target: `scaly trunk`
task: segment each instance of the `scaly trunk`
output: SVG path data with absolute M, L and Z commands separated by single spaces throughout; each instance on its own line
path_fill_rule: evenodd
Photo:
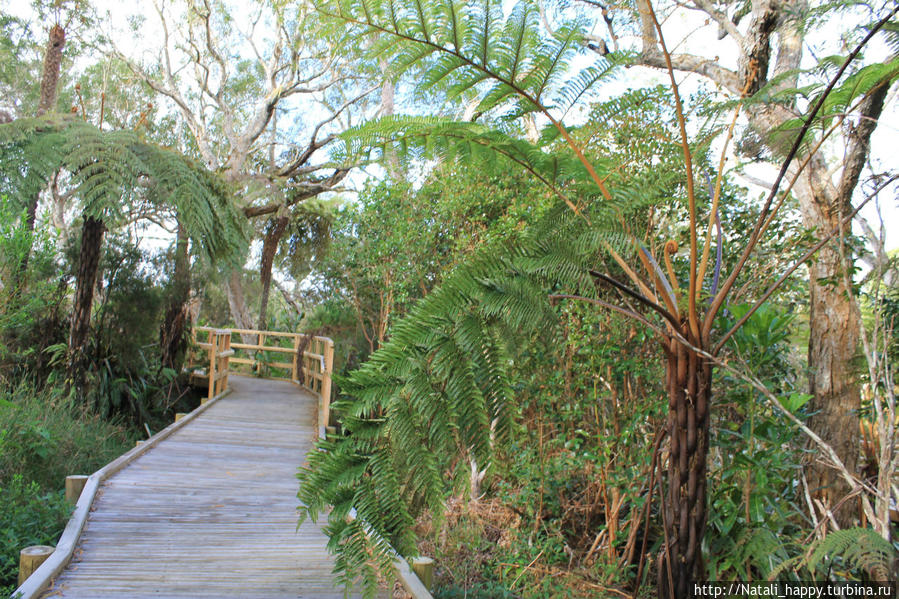
M 41 116 L 46 113 L 52 111 L 56 103 L 62 53 L 65 43 L 65 30 L 57 24 L 49 31 L 49 40 L 45 52 L 37 116 Z M 35 226 L 37 205 L 39 200 L 39 194 L 35 194 L 32 198 L 29 198 L 26 208 L 26 226 L 29 232 L 33 233 Z M 23 283 L 30 257 L 30 246 L 22 258 L 15 279 L 15 288 L 20 289 Z
M 260 272 L 261 293 L 259 317 L 257 329 L 266 331 L 267 321 L 267 307 L 269 300 L 272 277 L 273 262 L 281 239 L 285 233 L 289 218 L 286 214 L 270 221 L 267 228 L 263 243 Z
M 160 332 L 161 366 L 179 372 L 183 361 L 186 343 L 185 336 L 185 326 L 190 288 L 190 280 L 189 245 L 188 238 L 183 226 L 179 221 L 176 241 L 172 291 Z
M 71 319 L 67 366 L 68 384 L 74 387 L 79 397 L 83 397 L 84 377 L 88 362 L 86 350 L 90 327 L 91 311 L 105 227 L 103 221 L 89 216 L 85 216 L 83 226 L 76 282 L 75 296 Z
M 708 361 L 698 354 L 675 340 L 671 340 L 666 349 L 667 356 L 666 379 L 669 402 L 667 425 L 669 445 L 667 492 L 662 510 L 665 541 L 659 554 L 658 583 L 658 597 L 685 598 L 691 596 L 693 583 L 702 578 L 703 571 L 701 548 L 706 525 L 707 477 L 707 459 L 709 447 L 709 406 L 712 370 Z

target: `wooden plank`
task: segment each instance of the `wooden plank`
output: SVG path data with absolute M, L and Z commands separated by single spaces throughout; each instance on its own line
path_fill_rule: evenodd
M 170 425 L 135 448 L 124 454 L 89 477 L 76 505 L 75 510 L 58 542 L 54 554 L 18 588 L 13 595 L 22 599 L 31 599 L 40 595 L 42 590 L 49 584 L 50 580 L 62 571 L 70 561 L 87 521 L 91 509 L 101 483 L 118 472 L 196 418 L 220 400 L 222 395 L 202 405 L 180 420 Z
M 267 346 L 250 344 L 236 343 L 232 343 L 231 346 L 232 349 L 267 351 L 286 353 L 295 353 L 295 349 L 276 346 Z

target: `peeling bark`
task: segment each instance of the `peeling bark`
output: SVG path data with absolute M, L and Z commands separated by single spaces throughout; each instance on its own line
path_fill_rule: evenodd
M 233 270 L 230 276 L 226 288 L 230 312 L 237 328 L 248 329 L 253 329 L 253 324 L 252 318 L 246 305 L 240 273 L 238 270 Z M 255 340 L 253 335 L 240 335 L 244 343 L 253 343 Z
M 45 51 L 38 107 L 35 115 L 39 117 L 52 110 L 56 105 L 58 84 L 63 49 L 65 45 L 65 30 L 57 24 L 50 30 L 48 43 Z M 36 214 L 40 194 L 35 194 L 28 202 L 26 209 L 26 227 L 32 234 L 35 228 Z M 15 288 L 20 289 L 24 283 L 31 252 L 29 247 L 28 251 L 24 253 L 15 278 Z

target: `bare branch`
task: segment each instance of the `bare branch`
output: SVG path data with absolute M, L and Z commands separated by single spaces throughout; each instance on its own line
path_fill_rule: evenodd
M 336 135 L 329 135 L 321 140 L 317 140 L 317 135 L 324 126 L 334 121 L 345 110 L 361 100 L 366 96 L 378 90 L 381 86 L 375 86 L 348 100 L 327 118 L 317 124 L 311 135 L 309 143 L 305 149 L 293 160 L 287 165 L 276 172 L 280 176 L 289 176 L 294 175 L 299 168 L 307 163 L 315 151 L 323 147 L 335 139 Z

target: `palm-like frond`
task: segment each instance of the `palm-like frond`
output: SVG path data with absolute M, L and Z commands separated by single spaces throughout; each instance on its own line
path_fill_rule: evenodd
M 414 68 L 423 70 L 419 80 L 420 90 L 439 89 L 450 99 L 478 95 L 477 113 L 485 113 L 510 102 L 515 105 L 514 115 L 547 110 L 556 105 L 565 113 L 572 99 L 584 95 L 611 72 L 606 58 L 593 59 L 594 64 L 575 77 L 575 82 L 563 85 L 561 79 L 570 75 L 569 67 L 573 58 L 584 49 L 582 30 L 584 23 L 577 21 L 563 24 L 551 35 L 539 35 L 537 5 L 520 1 L 505 17 L 500 0 L 481 0 L 476 2 L 432 1 L 420 0 L 399 4 L 393 0 L 335 0 L 316 4 L 320 13 L 338 18 L 341 27 L 351 26 L 360 37 L 377 37 L 372 52 L 383 57 L 388 56 L 395 75 L 400 75 Z
M 130 131 L 103 131 L 76 118 L 48 116 L 34 119 L 21 119 L 0 126 L 0 188 L 12 201 L 24 204 L 45 188 L 56 172 L 65 171 L 85 214 L 113 224 L 122 217 L 128 204 L 140 195 L 159 205 L 171 206 L 177 210 L 191 238 L 211 256 L 222 258 L 240 253 L 247 243 L 244 220 L 236 208 L 225 182 L 198 163 L 174 151 L 141 141 Z
M 360 575 L 364 593 L 370 596 L 376 592 L 371 562 L 349 553 L 373 548 L 352 536 L 356 532 L 343 520 L 351 509 L 403 555 L 415 554 L 412 524 L 420 509 L 427 508 L 438 514 L 455 478 L 465 475 L 468 465 L 457 458 L 470 456 L 482 467 L 489 464 L 496 447 L 506 442 L 514 412 L 514 399 L 509 377 L 513 353 L 509 347 L 535 332 L 554 325 L 555 314 L 547 294 L 560 289 L 591 295 L 594 287 L 585 269 L 603 243 L 614 241 L 614 236 L 603 233 L 594 214 L 586 219 L 571 212 L 561 204 L 547 216 L 549 223 L 535 229 L 524 242 L 502 252 L 482 251 L 448 277 L 442 285 L 415 304 L 408 316 L 392 326 L 390 339 L 359 368 L 340 381 L 345 397 L 334 406 L 341 414 L 345 437 L 321 441 L 300 473 L 300 500 L 306 515 L 314 518 L 331 504 L 328 528 L 333 548 L 339 555 L 337 566 L 343 581 Z M 541 233 L 548 229 L 563 230 L 576 241 L 572 245 L 544 238 Z

